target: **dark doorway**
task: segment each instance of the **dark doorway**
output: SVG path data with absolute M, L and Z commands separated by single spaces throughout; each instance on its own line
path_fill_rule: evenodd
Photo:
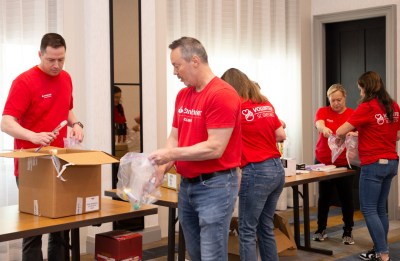
M 357 107 L 359 98 L 359 91 L 357 87 L 357 80 L 360 75 L 367 71 L 376 71 L 386 83 L 386 26 L 386 17 L 377 17 L 374 18 L 325 24 L 326 40 L 326 79 L 325 92 L 333 83 L 341 83 L 345 88 L 347 92 L 347 97 L 346 102 L 348 107 L 355 109 Z M 359 168 L 354 180 L 354 203 L 356 208 L 359 208 L 358 184 L 359 178 Z M 337 195 L 334 195 L 332 205 L 340 206 L 340 202 Z M 325 104 L 328 105 L 328 99 Z
M 335 83 L 341 83 L 346 89 L 348 94 L 347 101 L 347 106 L 353 109 L 357 107 L 357 103 L 359 99 L 359 92 L 357 88 L 357 79 L 363 73 L 370 70 L 375 71 L 380 75 L 385 83 L 386 71 L 386 48 L 385 33 L 386 35 L 385 24 L 386 20 L 384 16 L 375 18 L 326 24 L 326 90 L 331 85 Z

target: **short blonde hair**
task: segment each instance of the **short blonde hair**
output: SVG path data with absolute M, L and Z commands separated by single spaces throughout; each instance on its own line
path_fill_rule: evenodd
M 329 98 L 330 95 L 338 91 L 339 91 L 344 95 L 342 96 L 346 97 L 346 91 L 342 84 L 337 83 L 332 85 L 331 85 L 327 91 L 327 97 Z

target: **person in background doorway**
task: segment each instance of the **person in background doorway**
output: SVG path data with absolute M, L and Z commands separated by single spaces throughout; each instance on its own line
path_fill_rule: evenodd
M 334 162 L 332 162 L 331 150 L 328 144 L 328 138 L 336 133 L 337 128 L 343 124 L 350 116 L 354 110 L 346 107 L 346 91 L 341 84 L 333 84 L 327 91 L 327 96 L 329 101 L 329 105 L 318 109 L 314 120 L 315 126 L 319 134 L 315 150 L 316 163 L 322 163 L 326 165 L 330 165 L 334 164 L 338 167 L 348 167 L 345 150 L 342 152 Z M 328 236 L 326 232 L 329 211 L 332 196 L 336 190 L 340 201 L 344 225 L 343 229 L 342 242 L 347 245 L 352 245 L 355 243 L 353 238 L 352 231 L 354 224 L 353 182 L 354 178 L 352 174 L 348 176 L 319 182 L 318 213 L 318 228 L 313 237 L 313 241 L 324 241 Z
M 175 163 L 177 171 L 182 177 L 178 199 L 178 211 L 179 221 L 183 230 L 187 250 L 192 261 L 228 261 L 228 240 L 229 228 L 234 206 L 238 193 L 238 178 L 236 169 L 240 164 L 241 153 L 240 112 L 240 99 L 236 91 L 227 83 L 216 77 L 209 66 L 206 50 L 198 40 L 190 37 L 183 37 L 172 42 L 169 46 L 171 50 L 170 58 L 174 69 L 174 73 L 187 87 L 182 88 L 176 97 L 173 123 L 166 147 L 153 152 L 149 155 L 149 159 L 159 165 L 157 180 L 157 184 L 161 183 L 164 174 Z
M 121 97 L 122 93 L 121 89 L 117 86 L 114 86 L 114 129 L 116 137 L 116 143 L 125 143 L 126 141 L 127 129 L 126 119 L 123 106 L 122 107 L 121 101 Z
M 51 131 L 60 124 L 63 120 L 67 120 L 68 126 L 72 128 L 71 135 L 81 142 L 84 136 L 83 131 L 83 125 L 76 118 L 73 111 L 72 81 L 70 76 L 63 68 L 65 60 L 66 46 L 65 40 L 61 35 L 54 33 L 47 33 L 42 38 L 39 52 L 40 64 L 19 75 L 13 82 L 4 108 L 1 123 L 1 130 L 6 133 L 15 138 L 14 146 L 16 150 L 32 148 L 50 145 L 58 147 L 64 147 L 64 143 L 63 138 L 67 136 L 67 128 L 62 128 L 57 134 Z M 43 260 L 42 249 L 42 235 L 23 239 L 22 261 L 38 261 Z M 57 261 L 61 259 L 65 252 L 64 243 L 61 233 L 52 233 L 49 235 L 48 252 L 48 261 Z M 18 160 L 15 160 L 15 174 L 18 185 Z
M 358 87 L 361 97 L 359 105 L 347 121 L 337 129 L 336 134 L 341 137 L 343 143 L 346 134 L 355 129 L 358 129 L 358 146 L 361 169 L 359 184 L 360 193 L 360 206 L 366 222 L 368 230 L 374 244 L 373 249 L 365 253 L 360 253 L 360 258 L 364 260 L 372 260 L 385 261 L 390 260 L 387 238 L 389 227 L 389 223 L 386 211 L 386 202 L 387 202 L 392 180 L 397 175 L 399 159 L 396 148 L 396 144 L 400 137 L 400 126 L 399 119 L 400 109 L 398 105 L 389 95 L 380 76 L 376 72 L 368 71 L 360 76 L 358 80 Z
M 241 260 L 253 261 L 257 260 L 256 246 L 257 238 L 260 251 L 261 260 L 278 260 L 278 256 L 274 233 L 273 231 L 274 227 L 273 219 L 277 203 L 284 186 L 285 180 L 285 173 L 280 159 L 281 155 L 277 147 L 277 142 L 285 140 L 286 136 L 285 132 L 273 106 L 267 98 L 260 93 L 260 88 L 241 71 L 232 67 L 224 73 L 221 78 L 228 83 L 233 86 L 241 98 L 242 153 L 241 162 L 242 175 L 239 196 L 239 222 L 240 256 Z

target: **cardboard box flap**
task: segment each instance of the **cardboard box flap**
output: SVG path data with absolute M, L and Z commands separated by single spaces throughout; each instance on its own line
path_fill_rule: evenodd
M 5 152 L 0 153 L 0 157 L 11 158 L 25 158 L 36 157 L 47 156 L 50 154 L 44 153 L 37 153 L 32 151 L 22 150 L 17 150 L 19 151 Z
M 99 151 L 89 151 L 91 152 L 77 153 L 57 154 L 57 157 L 67 162 L 72 163 L 76 165 L 98 165 L 103 164 L 118 163 L 119 161 L 113 157 L 103 152 Z

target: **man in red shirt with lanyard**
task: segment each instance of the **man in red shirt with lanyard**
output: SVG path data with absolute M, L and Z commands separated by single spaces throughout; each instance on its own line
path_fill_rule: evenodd
M 208 64 L 207 52 L 198 40 L 188 37 L 183 37 L 169 44 L 171 51 L 170 59 L 174 69 L 174 73 L 187 87 L 181 89 L 176 98 L 173 125 L 165 147 L 150 154 L 149 159 L 159 165 L 158 185 L 164 174 L 175 163 L 178 172 L 182 177 L 178 200 L 178 214 L 180 223 L 182 227 L 188 252 L 193 261 L 222 260 L 228 260 L 227 246 L 230 222 L 238 192 L 238 179 L 236 168 L 240 165 L 241 155 L 240 106 L 240 99 L 237 93 L 231 86 L 214 75 Z
M 50 145 L 58 147 L 64 147 L 64 143 L 63 139 L 67 134 L 67 128 L 62 128 L 57 132 L 52 132 L 62 121 L 67 120 L 68 124 L 72 129 L 71 133 L 80 143 L 83 139 L 83 125 L 77 121 L 73 111 L 72 83 L 70 75 L 63 68 L 65 59 L 66 45 L 64 38 L 60 35 L 55 33 L 47 33 L 42 38 L 39 52 L 40 64 L 19 75 L 13 82 L 4 108 L 1 123 L 1 130 L 6 133 L 15 138 L 14 148 L 18 150 Z M 41 248 L 42 244 L 41 236 L 36 236 L 23 239 L 23 246 L 22 261 L 32 261 L 43 260 Z M 51 233 L 49 237 L 48 260 L 59 260 L 65 251 L 61 239 L 61 233 Z M 15 159 L 15 168 L 14 172 L 18 185 L 18 161 Z

